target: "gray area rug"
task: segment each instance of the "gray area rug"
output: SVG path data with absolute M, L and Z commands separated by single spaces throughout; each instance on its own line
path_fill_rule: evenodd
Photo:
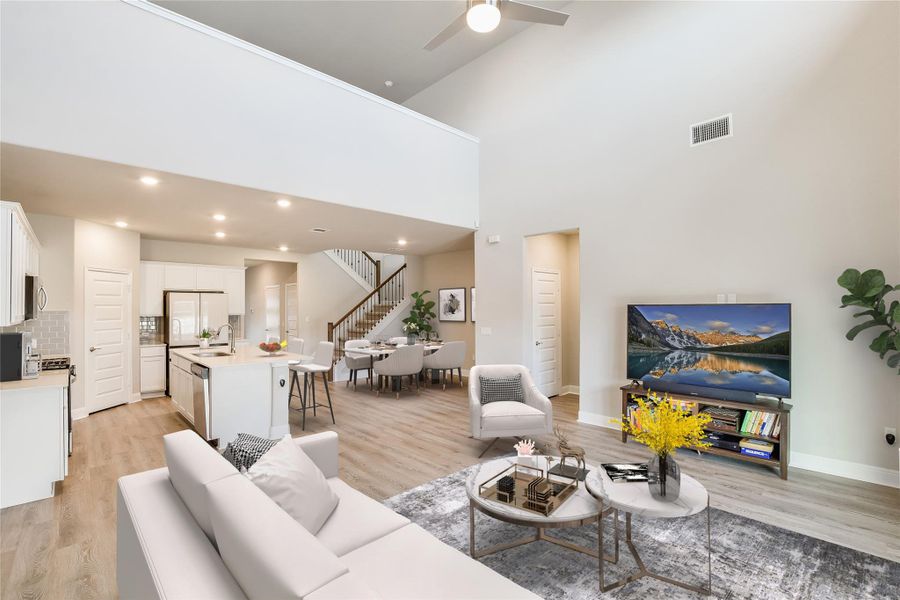
M 716 509 L 711 509 L 713 597 L 725 599 L 900 599 L 900 564 Z M 599 598 L 597 559 L 545 542 L 536 542 L 481 558 L 485 565 L 548 600 Z M 633 541 L 649 569 L 697 585 L 706 584 L 706 518 L 704 513 L 683 519 L 633 519 Z M 468 554 L 469 526 L 465 481 L 471 469 L 466 469 L 389 498 L 385 504 L 450 545 Z M 702 596 L 651 578 L 643 578 L 601 596 L 618 599 L 697 598 Z M 476 537 L 479 548 L 513 540 L 530 533 L 527 529 L 499 522 L 476 511 Z M 596 525 L 582 528 L 553 530 L 548 533 L 592 548 L 597 544 Z M 637 568 L 623 541 L 618 564 L 607 566 L 606 581 L 618 580 Z M 620 536 L 624 538 L 624 515 L 620 515 Z M 612 540 L 606 537 L 608 554 L 612 552 Z

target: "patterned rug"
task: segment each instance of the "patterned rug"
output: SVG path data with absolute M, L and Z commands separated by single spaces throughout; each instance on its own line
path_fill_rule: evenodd
M 900 564 L 716 509 L 711 509 L 713 597 L 730 600 L 759 599 L 875 599 L 900 598 Z M 485 565 L 544 598 L 557 600 L 594 599 L 599 598 L 597 559 L 545 542 L 535 542 L 481 558 Z M 689 518 L 652 520 L 637 518 L 633 519 L 633 541 L 649 569 L 697 585 L 706 585 L 706 516 L 702 513 Z M 469 527 L 465 481 L 471 469 L 466 469 L 389 498 L 385 504 L 455 548 L 468 553 Z M 601 596 L 612 599 L 697 598 L 702 596 L 646 577 Z M 476 538 L 479 548 L 516 539 L 530 533 L 523 528 L 503 523 L 476 512 Z M 590 547 L 596 547 L 597 536 L 596 525 L 582 528 L 552 530 L 547 533 Z M 637 568 L 623 541 L 618 564 L 607 566 L 606 581 L 618 580 Z M 624 516 L 620 514 L 620 536 L 624 538 Z M 606 552 L 612 553 L 612 540 L 608 537 Z

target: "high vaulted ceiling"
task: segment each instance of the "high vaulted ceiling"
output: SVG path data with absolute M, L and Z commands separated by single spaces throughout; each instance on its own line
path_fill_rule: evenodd
M 221 0 L 154 0 L 160 6 L 396 102 L 401 103 L 413 95 L 528 27 L 527 23 L 504 20 L 494 32 L 482 34 L 466 29 L 432 52 L 422 48 L 426 43 L 466 9 L 466 0 Z M 543 0 L 525 0 L 529 3 L 559 10 L 569 1 Z M 387 80 L 394 82 L 392 88 L 385 85 Z

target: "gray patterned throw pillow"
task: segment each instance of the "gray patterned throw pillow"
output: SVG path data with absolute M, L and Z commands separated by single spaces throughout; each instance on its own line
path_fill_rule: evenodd
M 246 433 L 239 433 L 234 441 L 228 444 L 222 456 L 231 463 L 240 471 L 248 469 L 261 457 L 270 449 L 277 444 L 280 440 L 270 440 Z
M 522 378 L 520 373 L 513 376 L 491 378 L 480 376 L 480 400 L 482 405 L 499 401 L 506 401 L 525 402 L 524 391 L 522 387 Z

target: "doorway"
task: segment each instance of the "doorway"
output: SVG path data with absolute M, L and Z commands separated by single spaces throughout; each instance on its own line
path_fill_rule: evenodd
M 525 237 L 526 289 L 531 289 L 531 296 L 524 308 L 523 330 L 531 333 L 525 336 L 524 357 L 541 392 L 549 397 L 561 395 L 579 395 L 580 347 L 580 238 L 578 229 Z
M 281 312 L 281 305 L 280 301 L 281 291 L 281 285 L 267 285 L 265 288 L 265 333 L 266 339 L 281 339 L 281 320 L 280 316 Z
M 131 346 L 132 276 L 131 272 L 89 268 L 85 271 L 85 319 L 84 323 L 85 363 L 85 381 L 86 407 L 90 413 L 130 402 L 132 387 L 132 350 Z
M 284 285 L 285 293 L 285 339 L 290 340 L 298 336 L 298 308 L 297 283 L 289 283 Z

